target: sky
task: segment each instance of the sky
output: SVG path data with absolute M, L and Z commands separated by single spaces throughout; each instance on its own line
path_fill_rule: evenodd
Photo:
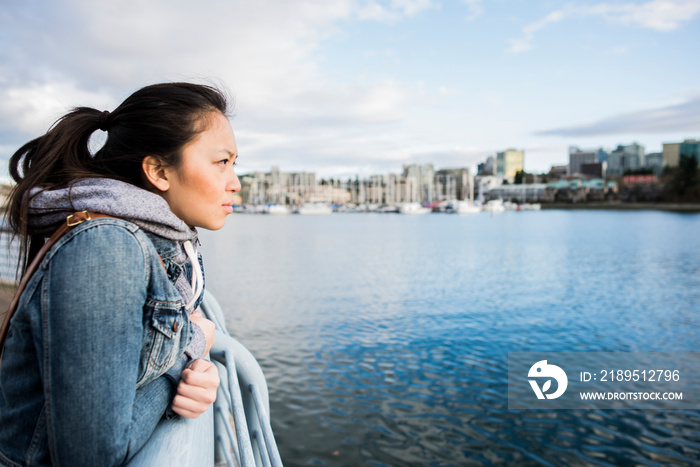
M 0 12 L 0 160 L 7 160 L 23 143 L 44 133 L 56 119 L 77 105 L 110 111 L 137 88 L 160 81 L 195 81 L 225 88 L 236 104 L 232 123 L 239 149 L 238 172 L 267 171 L 274 165 L 285 171 L 311 171 L 325 177 L 350 177 L 401 172 L 403 163 L 434 164 L 435 168 L 473 167 L 490 155 L 509 148 L 525 150 L 525 171 L 538 173 L 568 162 L 568 147 L 613 149 L 619 144 L 641 143 L 649 153 L 661 151 L 662 144 L 700 136 L 700 0 L 617 0 L 563 2 L 548 0 L 200 0 L 4 0 Z

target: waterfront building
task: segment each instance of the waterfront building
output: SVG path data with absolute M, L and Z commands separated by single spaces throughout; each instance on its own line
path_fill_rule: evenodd
M 687 156 L 693 158 L 700 163 L 700 141 L 694 140 L 689 139 L 680 144 L 680 156 Z
M 651 153 L 645 155 L 645 167 L 650 168 L 656 177 L 663 175 L 664 167 L 664 162 L 663 153 L 659 152 Z
M 265 204 L 265 174 L 261 172 L 254 172 L 239 176 L 241 185 L 241 191 L 239 192 L 244 204 Z
M 557 180 L 566 177 L 568 172 L 568 165 L 552 165 L 549 172 L 547 175 L 548 178 L 552 180 Z
M 489 156 L 485 162 L 478 164 L 477 169 L 477 175 L 485 176 L 490 175 L 494 175 L 494 169 L 493 171 L 494 163 L 494 156 Z
M 575 146 L 569 146 L 569 162 L 567 175 L 571 176 L 579 174 L 584 174 L 582 166 L 585 164 L 592 164 L 599 163 L 604 164 L 606 168 L 609 154 L 601 148 L 583 150 Z M 597 170 L 599 172 L 603 169 L 603 165 L 600 165 Z M 592 165 L 589 170 L 595 170 Z
M 499 177 L 486 175 L 488 176 L 476 176 L 474 181 L 475 185 L 475 198 L 482 202 L 482 203 L 486 201 L 486 196 L 489 191 L 503 184 L 503 179 Z
M 317 187 L 316 174 L 307 172 L 291 173 L 282 173 L 277 166 L 272 168 L 270 173 L 254 172 L 239 176 L 241 187 L 240 195 L 243 203 L 259 205 L 264 204 L 300 204 L 311 201 L 317 194 Z
M 534 183 L 530 184 L 505 184 L 492 188 L 487 192 L 485 197 L 487 201 L 497 199 L 509 200 L 520 203 L 541 202 L 546 200 L 546 192 L 547 184 L 543 183 Z
M 569 154 L 568 175 L 582 174 L 581 168 L 582 164 L 586 164 L 598 162 L 597 157 L 598 150 L 582 150 L 575 146 L 569 146 Z
M 267 186 L 266 201 L 267 203 L 278 204 L 286 204 L 287 188 L 286 190 L 288 174 L 282 173 L 278 166 L 273 166 L 269 175 L 267 178 L 268 182 Z
M 496 162 L 495 175 L 506 179 L 512 183 L 517 172 L 524 170 L 524 150 L 509 149 L 502 152 L 497 153 Z
M 613 151 L 609 154 L 607 172 L 608 175 L 619 176 L 623 175 L 627 171 L 636 170 L 642 167 L 644 162 L 644 146 L 642 146 L 637 143 L 633 143 L 629 145 L 620 145 Z
M 349 180 L 347 184 L 348 188 L 350 192 L 350 203 L 358 205 L 365 204 L 366 200 L 365 192 L 363 183 L 357 175 L 354 180 Z
M 600 201 L 613 198 L 617 192 L 617 185 L 614 181 L 607 182 L 601 178 L 585 180 L 581 179 L 561 180 L 548 183 L 545 194 L 545 198 L 547 202 L 567 202 L 574 203 L 588 201 Z
M 435 191 L 434 186 L 435 172 L 432 164 L 418 165 L 420 164 L 405 164 L 403 167 L 403 176 L 406 180 L 404 196 L 402 196 L 403 202 L 412 203 L 432 203 Z
M 658 177 L 653 174 L 637 175 L 627 175 L 623 177 L 623 182 L 625 185 L 646 184 L 653 184 L 658 183 Z
M 320 203 L 341 205 L 349 202 L 351 197 L 349 191 L 345 188 L 337 186 L 335 182 L 329 182 L 323 183 L 322 181 L 304 203 Z
M 458 169 L 444 169 L 438 170 L 435 174 L 435 189 L 436 191 L 435 200 L 439 201 L 454 200 L 464 200 L 468 198 L 473 181 L 468 168 L 460 168 Z
M 696 160 L 700 159 L 700 141 L 693 139 L 687 139 L 682 142 L 676 143 L 663 143 L 663 149 L 662 154 L 665 166 L 672 168 L 679 167 L 680 157 L 681 154 L 695 158 Z
M 680 143 L 663 143 L 662 155 L 663 157 L 665 166 L 672 168 L 675 168 L 679 166 L 680 152 Z
M 315 195 L 318 186 L 316 176 L 316 174 L 311 172 L 299 172 L 297 173 L 289 173 L 287 177 L 287 184 L 286 188 L 288 201 L 293 204 L 302 204 L 311 201 L 312 196 Z
M 597 161 L 603 163 L 607 164 L 609 157 L 609 153 L 602 148 L 599 148 L 597 152 Z
M 581 164 L 580 169 L 580 175 L 590 178 L 604 178 L 606 175 L 607 162 L 591 162 Z
M 349 193 L 349 202 L 358 205 L 366 204 L 375 205 L 395 205 L 404 202 L 404 197 L 406 193 L 406 181 L 401 175 L 395 174 L 389 174 L 387 175 L 372 175 L 368 179 L 360 180 L 358 176 L 354 180 L 350 180 L 345 184 L 345 188 Z

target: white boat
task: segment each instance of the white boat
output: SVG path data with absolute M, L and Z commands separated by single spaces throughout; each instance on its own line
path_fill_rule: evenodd
M 388 205 L 380 207 L 376 211 L 376 212 L 381 213 L 397 213 L 399 212 L 399 208 L 393 205 Z
M 399 212 L 403 214 L 427 214 L 431 212 L 431 208 L 424 207 L 419 203 L 403 203 L 399 208 Z
M 482 210 L 481 204 L 475 206 L 474 201 L 474 180 L 473 176 L 470 176 L 469 185 L 470 189 L 469 196 L 467 200 L 459 201 L 454 204 L 454 212 L 458 214 L 479 214 Z
M 267 209 L 267 213 L 271 215 L 283 215 L 290 214 L 290 211 L 287 206 L 278 204 L 270 204 Z
M 520 206 L 520 210 L 525 211 L 536 211 L 541 210 L 541 204 L 537 203 L 525 203 Z
M 495 213 L 503 213 L 506 209 L 503 203 L 503 199 L 497 199 L 495 200 L 491 200 L 486 203 L 483 208 L 484 212 Z
M 482 210 L 481 206 L 477 206 L 469 201 L 460 201 L 455 204 L 455 208 L 454 212 L 458 214 L 479 214 Z
M 323 203 L 304 203 L 299 209 L 299 214 L 306 215 L 326 215 L 332 213 L 332 208 L 330 205 Z
M 504 207 L 506 211 L 516 211 L 520 210 L 520 206 L 517 204 L 510 201 L 505 201 L 503 204 Z

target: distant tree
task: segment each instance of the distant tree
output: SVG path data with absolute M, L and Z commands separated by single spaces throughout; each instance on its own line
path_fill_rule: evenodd
M 514 184 L 522 184 L 523 174 L 523 172 L 522 171 L 518 171 L 515 173 L 514 180 Z
M 680 186 L 682 189 L 682 195 L 683 197 L 697 200 L 700 186 L 700 178 L 698 175 L 698 159 L 690 155 L 681 154 L 679 162 L 680 173 L 679 171 Z
M 652 168 L 642 167 L 644 168 L 632 169 L 628 169 L 624 171 L 624 175 L 651 175 L 653 174 L 653 170 Z
M 671 171 L 672 176 L 667 186 L 667 197 L 674 201 L 700 201 L 700 176 L 698 173 L 698 160 L 691 155 L 681 154 L 679 161 L 679 167 Z
M 525 173 L 523 170 L 519 170 L 521 171 L 517 171 L 514 178 L 514 184 L 522 184 Z

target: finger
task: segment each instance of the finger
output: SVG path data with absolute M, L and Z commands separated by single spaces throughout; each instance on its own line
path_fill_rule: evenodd
M 181 384 L 192 387 L 196 387 L 208 390 L 216 390 L 220 384 L 220 380 L 217 374 L 192 372 L 184 375 L 179 384 Z
M 172 410 L 177 414 L 183 417 L 191 419 L 195 419 L 199 417 L 201 414 L 196 414 L 188 411 L 180 410 L 176 408 L 173 407 Z
M 201 358 L 194 361 L 187 369 L 197 372 L 206 372 L 212 368 L 216 369 L 214 364 L 210 361 Z
M 178 385 L 176 394 L 185 398 L 204 404 L 211 404 L 216 400 L 217 394 L 216 388 L 211 387 L 209 388 L 205 388 L 183 384 Z
M 171 406 L 171 410 L 177 414 L 187 418 L 191 418 L 192 419 L 197 418 L 207 410 L 202 407 L 194 407 L 190 406 L 184 407 L 180 405 L 173 403 Z M 191 411 L 190 408 L 196 409 Z
M 187 411 L 193 413 L 202 413 L 208 409 L 211 404 L 212 403 L 199 401 L 179 394 L 174 397 L 171 405 L 173 408 L 177 408 L 182 411 Z

